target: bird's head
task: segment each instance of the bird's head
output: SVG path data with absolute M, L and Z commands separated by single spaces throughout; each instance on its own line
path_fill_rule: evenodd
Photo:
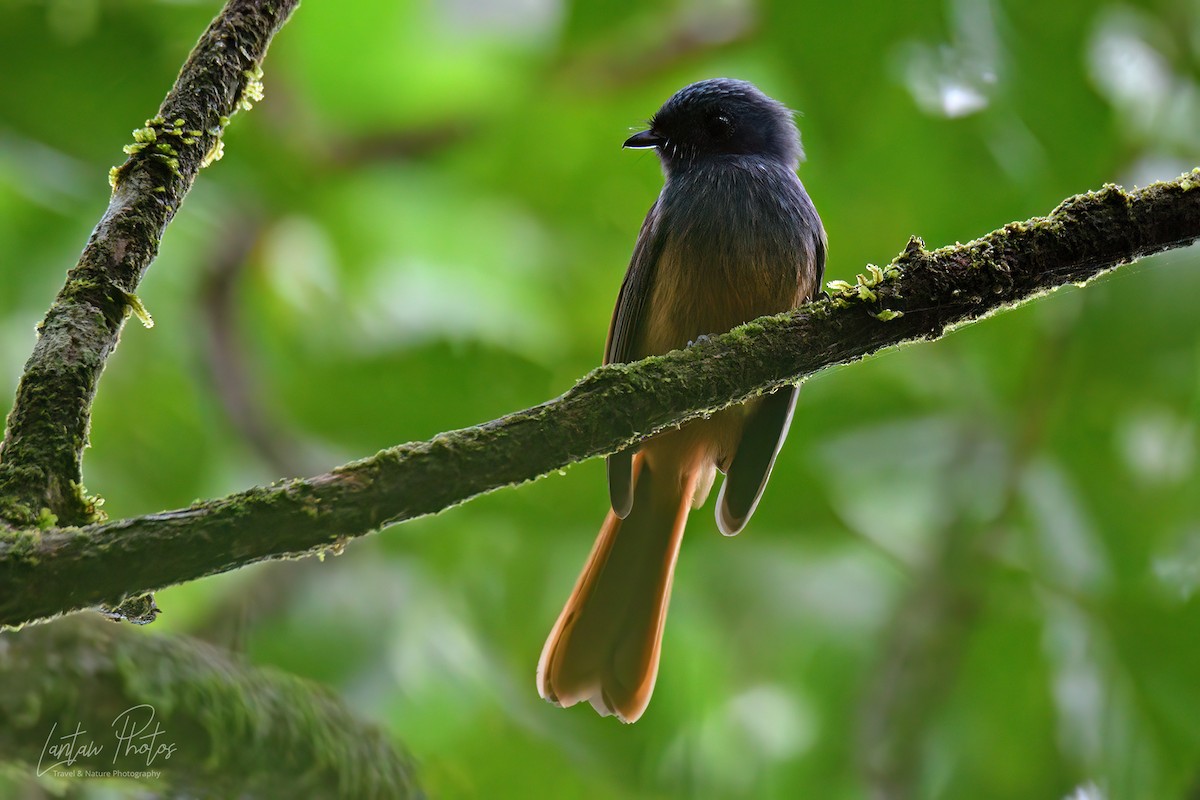
M 720 78 L 694 83 L 680 90 L 667 101 L 652 118 L 648 130 L 633 135 L 623 145 L 628 148 L 655 148 L 668 171 L 716 157 L 731 155 L 751 155 L 779 161 L 794 169 L 802 157 L 799 135 L 792 113 L 787 107 L 764 94 L 749 82 L 734 79 Z

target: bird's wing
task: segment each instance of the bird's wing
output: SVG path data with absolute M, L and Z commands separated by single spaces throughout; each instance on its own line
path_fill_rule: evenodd
M 610 324 L 604 359 L 605 364 L 633 361 L 646 354 L 634 352 L 645 312 L 648 298 L 652 290 L 657 265 L 665 243 L 665 235 L 659 219 L 660 201 L 656 201 L 648 213 L 640 231 L 629 266 L 624 278 Z M 606 462 L 611 504 L 618 517 L 625 518 L 632 508 L 633 499 L 632 448 L 628 448 L 608 457 Z
M 763 397 L 759 405 L 747 420 L 735 457 L 729 467 L 717 501 L 716 515 L 719 529 L 726 535 L 733 535 L 741 531 L 754 512 L 770 475 L 773 465 L 786 437 L 793 415 L 799 390 L 799 386 L 785 386 Z

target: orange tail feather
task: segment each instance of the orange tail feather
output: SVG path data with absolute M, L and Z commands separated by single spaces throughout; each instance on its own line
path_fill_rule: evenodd
M 623 520 L 610 510 L 573 591 L 546 642 L 538 665 L 537 684 L 542 698 L 565 707 L 586 700 L 602 715 L 614 715 L 627 724 L 638 720 L 649 703 L 658 670 L 661 642 L 674 570 L 696 482 L 695 470 L 682 480 L 678 470 L 651 471 L 640 454 L 634 458 L 635 497 L 630 515 Z

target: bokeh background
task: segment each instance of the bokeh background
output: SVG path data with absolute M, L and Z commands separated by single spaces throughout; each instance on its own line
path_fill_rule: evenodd
M 1200 570 L 1198 253 L 1191 248 L 1124 268 L 1083 289 L 1069 288 L 927 344 L 909 346 L 810 379 L 768 492 L 749 531 L 730 541 L 716 534 L 710 507 L 693 515 L 679 567 L 656 697 L 636 726 L 543 704 L 533 688 L 537 654 L 601 522 L 607 497 L 599 460 L 352 543 L 340 558 L 251 568 L 161 592 L 162 617 L 144 635 L 196 636 L 331 687 L 417 754 L 429 789 L 440 797 L 865 797 L 873 791 L 932 798 L 1193 798 L 1200 790 Z M 84 478 L 113 518 L 156 511 L 291 475 L 310 474 L 394 444 L 481 422 L 556 396 L 598 363 L 613 302 L 641 219 L 662 183 L 655 157 L 618 147 L 673 91 L 697 78 L 745 77 L 798 110 L 808 158 L 800 172 L 830 232 L 830 280 L 892 259 L 913 233 L 940 247 L 1049 210 L 1063 197 L 1111 182 L 1141 185 L 1200 165 L 1200 4 L 1194 0 L 959 0 L 908 2 L 457 0 L 308 0 L 277 38 L 265 66 L 266 100 L 230 125 L 224 159 L 201 174 L 139 292 L 158 326 L 129 325 L 99 387 Z M 158 103 L 218 3 L 117 0 L 0 1 L 0 411 L 6 412 L 38 322 L 108 200 L 107 171 Z

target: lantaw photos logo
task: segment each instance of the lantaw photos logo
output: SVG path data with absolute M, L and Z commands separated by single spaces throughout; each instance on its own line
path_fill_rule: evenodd
M 38 777 L 49 774 L 55 777 L 72 778 L 90 777 L 157 778 L 161 776 L 161 769 L 151 769 L 157 765 L 161 767 L 176 752 L 176 743 L 168 739 L 156 716 L 153 705 L 141 704 L 120 712 L 112 721 L 112 731 L 101 735 L 92 735 L 78 722 L 72 732 L 61 733 L 56 722 L 52 727 L 43 746 L 37 769 Z M 75 763 L 81 759 L 90 766 L 99 763 L 116 765 L 120 759 L 122 769 L 75 768 Z M 110 751 L 112 755 L 111 760 L 103 760 Z

